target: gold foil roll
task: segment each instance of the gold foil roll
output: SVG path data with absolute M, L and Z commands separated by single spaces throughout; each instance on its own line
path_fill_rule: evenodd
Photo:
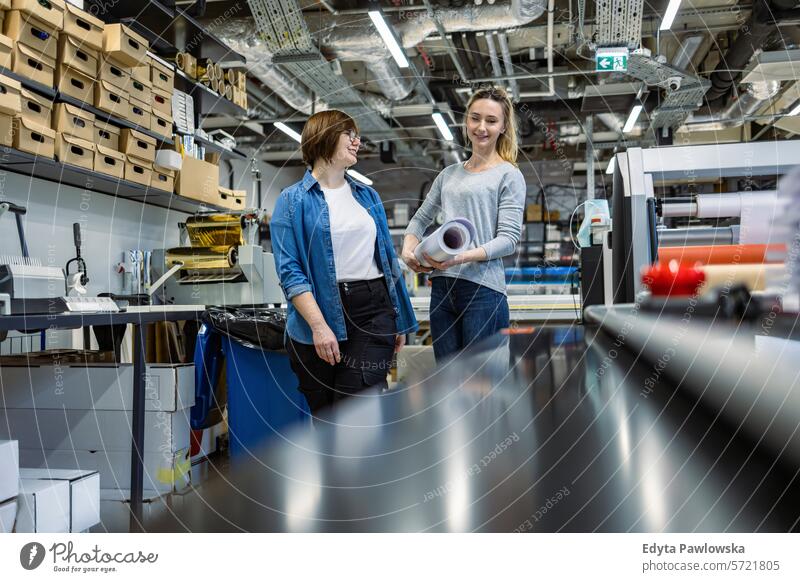
M 232 85 L 236 84 L 237 72 L 235 69 L 229 69 L 225 71 L 224 77 L 226 82 Z
M 213 246 L 211 247 L 179 247 L 170 249 L 167 251 L 165 259 L 168 266 L 174 265 L 179 262 L 183 264 L 183 269 L 224 269 L 234 267 L 237 261 L 237 251 L 235 246 Z
M 236 215 L 222 213 L 188 217 L 186 221 L 186 229 L 190 242 L 193 247 L 231 246 L 243 244 L 243 238 L 240 217 Z
M 233 99 L 233 88 L 230 84 L 225 84 L 224 91 L 224 95 L 228 100 L 232 101 Z

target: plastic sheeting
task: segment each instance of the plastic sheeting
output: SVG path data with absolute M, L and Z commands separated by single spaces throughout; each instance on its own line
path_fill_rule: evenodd
M 284 350 L 284 335 L 287 323 L 287 316 L 285 310 L 277 308 L 249 308 L 227 307 L 212 307 L 205 312 L 202 318 L 203 323 L 225 336 L 246 347 L 264 350 Z

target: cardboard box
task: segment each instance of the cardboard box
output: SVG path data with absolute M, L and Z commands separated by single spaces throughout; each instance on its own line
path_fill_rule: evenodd
M 79 71 L 93 80 L 97 77 L 99 62 L 99 53 L 96 51 L 81 44 L 79 39 L 67 35 L 63 35 L 59 38 L 58 47 L 58 55 L 57 64 L 68 66 Z
M 130 75 L 125 66 L 112 60 L 105 58 L 101 58 L 98 65 L 98 79 L 109 83 L 121 91 L 126 91 L 130 81 Z
M 46 56 L 53 60 L 57 58 L 59 33 L 51 26 L 46 23 L 15 10 L 7 13 L 4 23 L 4 33 L 16 43 L 21 43 L 32 49 L 38 53 Z
M 141 160 L 136 157 L 129 156 L 126 156 L 125 172 L 124 177 L 126 180 L 140 184 L 144 186 L 149 186 L 152 179 L 152 163 Z
M 20 82 L 4 75 L 0 75 L 0 113 L 11 115 L 21 114 L 21 86 Z
M 101 524 L 92 530 L 100 533 L 128 533 L 131 513 L 130 504 L 130 491 L 123 489 L 100 489 L 100 502 Z M 184 494 L 173 492 L 160 493 L 155 491 L 145 489 L 143 493 L 142 514 L 143 520 L 147 523 L 151 523 L 165 516 L 171 515 L 180 508 L 185 506 L 184 502 Z M 185 495 L 190 495 L 195 492 L 192 488 L 187 488 Z
M 108 24 L 104 27 L 103 36 L 103 49 L 105 53 L 124 65 L 131 67 L 135 67 L 146 62 L 146 53 L 149 48 L 148 41 L 143 37 L 122 24 Z
M 53 467 L 77 469 L 100 472 L 100 489 L 111 489 L 124 490 L 129 488 L 131 476 L 131 451 L 75 450 L 44 450 L 40 447 L 36 449 L 20 449 L 21 462 L 28 467 Z M 191 474 L 191 466 L 188 448 L 174 452 L 143 452 L 144 478 L 144 489 L 151 492 L 166 493 L 183 489 L 190 484 Z
M 0 440 L 0 502 L 18 496 L 19 466 L 19 449 L 17 440 Z
M 18 500 L 17 532 L 32 533 L 68 533 L 70 528 L 70 514 L 69 483 L 65 481 L 58 481 L 34 479 L 21 479 Z
M 48 409 L 133 411 L 132 388 L 134 375 L 132 364 L 88 364 L 68 363 L 64 360 L 56 359 L 45 365 L 9 364 L 6 359 L 0 368 L 0 384 L 4 389 L 3 407 L 8 408 L 27 408 Z M 193 406 L 195 402 L 194 364 L 147 364 L 145 382 L 145 410 L 172 412 Z M 85 389 L 88 383 L 92 388 L 91 392 Z
M 130 68 L 130 73 L 131 77 L 139 82 L 148 86 L 151 86 L 151 66 L 152 58 L 148 57 L 143 62 L 136 66 Z
M 18 150 L 30 153 L 35 155 L 52 159 L 55 153 L 55 131 L 46 126 L 41 125 L 35 121 L 22 117 L 15 117 L 13 121 L 14 132 L 13 139 L 13 147 Z
M 0 34 L 0 67 L 11 69 L 12 65 L 12 61 L 13 41 L 8 36 Z M 2 29 L 0 25 L 0 30 Z
M 219 186 L 219 198 L 218 205 L 228 209 L 241 210 L 245 208 L 246 198 L 246 192 L 242 190 L 232 190 Z
M 219 184 L 219 167 L 204 161 L 188 156 L 184 157 L 181 171 L 177 174 L 175 182 L 175 191 L 178 195 L 212 204 L 217 204 L 219 200 L 218 190 Z
M 20 478 L 28 480 L 37 480 L 60 481 L 67 483 L 69 488 L 70 532 L 75 533 L 85 531 L 100 521 L 99 506 L 100 477 L 98 471 L 86 471 L 82 470 L 49 468 L 42 469 L 22 468 L 20 472 Z
M 131 99 L 130 104 L 130 113 L 128 120 L 137 125 L 139 129 L 150 130 L 152 124 L 150 106 L 137 100 Z
M 11 147 L 13 146 L 13 116 L 4 113 L 0 113 L 0 145 Z
M 25 409 L 6 409 L 0 409 L 0 417 L 4 426 L 0 427 L 0 436 L 13 435 L 19 442 L 20 449 L 71 450 L 89 450 L 130 452 L 132 444 L 131 411 L 121 411 L 89 409 L 85 410 Z M 156 453 L 166 451 L 174 452 L 190 446 L 189 408 L 174 412 L 146 411 L 144 415 L 144 451 Z
M 92 104 L 94 93 L 94 83 L 93 78 L 71 67 L 64 65 L 59 65 L 56 72 L 57 86 L 61 92 L 87 104 Z
M 58 132 L 73 136 L 93 143 L 95 139 L 95 116 L 90 112 L 73 105 L 66 103 L 57 103 L 55 107 L 52 127 Z
M 12 499 L 5 502 L 0 503 L 0 533 L 13 533 L 18 509 L 16 499 Z
M 15 43 L 12 53 L 12 71 L 17 74 L 44 85 L 51 88 L 53 87 L 54 83 L 56 60 L 42 54 L 22 43 Z
M 84 168 L 89 170 L 93 170 L 94 164 L 94 155 L 95 147 L 93 142 L 82 139 L 62 133 L 58 133 L 55 142 L 55 149 L 56 157 L 59 162 L 73 165 Z
M 103 35 L 104 25 L 103 21 L 93 16 L 87 12 L 68 2 L 65 7 L 63 31 L 63 35 L 69 35 L 77 40 L 82 45 L 87 48 L 97 51 L 102 51 L 103 45 Z
M 171 93 L 161 88 L 153 86 L 152 91 L 152 101 L 153 111 L 157 110 L 163 113 L 171 116 L 172 114 Z
M 106 81 L 102 80 L 94 84 L 94 106 L 115 116 L 123 118 L 127 118 L 130 112 L 130 105 L 128 97 L 122 90 Z
M 126 154 L 130 157 L 134 157 L 144 161 L 152 163 L 155 159 L 156 142 L 155 138 L 144 134 L 138 131 L 126 128 L 121 129 L 120 147 L 120 151 Z
M 157 60 L 153 59 L 151 61 L 151 77 L 152 87 L 162 89 L 170 93 L 171 94 L 174 88 L 174 79 L 175 73 L 173 68 L 166 65 Z
M 125 163 L 125 155 L 113 149 L 108 148 L 98 144 L 95 146 L 94 171 L 103 173 L 120 179 L 124 179 Z
M 119 151 L 119 143 L 121 129 L 116 126 L 96 121 L 95 126 L 95 143 L 115 151 Z
M 44 126 L 51 127 L 52 123 L 52 118 L 53 102 L 45 97 L 26 88 L 20 88 L 21 109 L 20 115 L 25 118 Z
M 174 181 L 175 171 L 160 169 L 154 167 L 152 175 L 151 187 L 172 193 L 174 189 Z
M 63 29 L 64 25 L 64 19 L 65 5 L 63 0 L 12 0 L 11 9 L 20 11 L 46 24 L 57 31 Z
M 154 109 L 151 113 L 151 131 L 166 138 L 171 138 L 173 134 L 172 130 L 173 128 L 173 120 L 171 116 L 162 112 Z
M 150 81 L 144 82 L 134 78 L 131 78 L 127 87 L 129 94 L 129 98 L 132 100 L 137 100 L 146 104 L 149 112 L 150 111 L 152 98 L 151 87 Z

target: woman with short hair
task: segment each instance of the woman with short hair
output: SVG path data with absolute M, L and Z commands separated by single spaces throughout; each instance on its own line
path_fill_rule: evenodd
M 501 88 L 492 87 L 477 90 L 469 100 L 464 125 L 464 136 L 471 144 L 472 153 L 468 161 L 447 166 L 435 179 L 427 196 L 406 229 L 401 259 L 415 272 L 431 272 L 432 285 L 430 311 L 430 323 L 435 357 L 438 361 L 509 325 L 509 310 L 506 291 L 503 257 L 513 254 L 520 239 L 526 191 L 525 179 L 516 164 L 518 150 L 514 107 L 507 93 Z M 457 218 L 467 218 L 476 226 L 476 246 L 445 262 L 437 262 L 426 255 L 425 260 L 431 267 L 422 266 L 413 253 L 438 213 L 443 213 L 444 222 Z
M 356 122 L 348 115 L 335 109 L 313 114 L 304 125 L 301 141 L 303 160 L 309 167 L 302 180 L 282 191 L 272 215 L 270 226 L 276 266 L 284 293 L 289 303 L 286 344 L 292 368 L 313 414 L 342 398 L 372 386 L 385 387 L 393 356 L 405 343 L 405 335 L 418 329 L 393 247 L 382 202 L 375 190 L 346 176 L 346 170 L 356 163 L 360 142 Z

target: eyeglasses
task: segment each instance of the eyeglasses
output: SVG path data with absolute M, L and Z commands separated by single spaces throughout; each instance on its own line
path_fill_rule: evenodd
M 355 130 L 351 129 L 350 130 L 342 132 L 343 134 L 348 135 L 349 138 L 351 142 L 359 141 L 361 140 L 361 136 L 357 134 Z

